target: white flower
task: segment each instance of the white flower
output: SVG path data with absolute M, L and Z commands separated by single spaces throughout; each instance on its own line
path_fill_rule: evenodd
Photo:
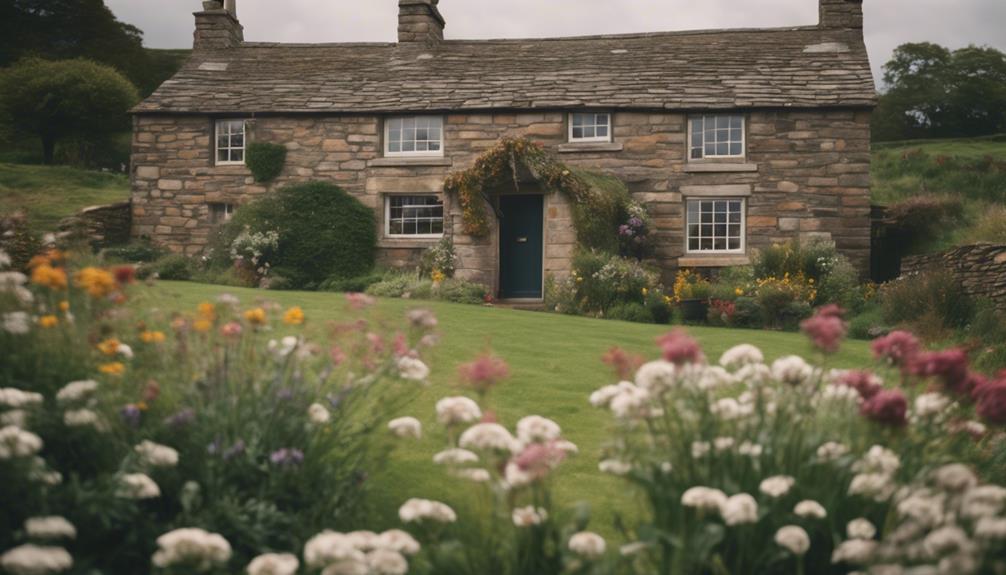
M 367 554 L 366 561 L 372 575 L 405 575 L 408 571 L 408 563 L 401 553 L 388 549 L 377 549 Z
M 450 426 L 450 425 L 471 423 L 477 421 L 482 418 L 482 412 L 477 403 L 468 397 L 458 396 L 460 397 L 449 397 L 439 400 L 436 405 L 436 411 L 439 423 Z
M 535 480 L 535 476 L 523 469 L 516 463 L 512 461 L 506 464 L 503 475 L 508 488 L 519 488 L 530 484 Z
M 839 384 L 827 384 L 824 388 L 821 394 L 821 399 L 838 403 L 860 404 L 862 400 L 862 398 L 857 390 L 851 386 Z
M 612 399 L 618 395 L 623 389 L 634 387 L 633 383 L 623 381 L 616 385 L 607 385 L 593 392 L 590 396 L 589 400 L 592 406 L 599 408 L 608 407 Z
M 542 524 L 548 518 L 548 514 L 546 510 L 542 508 L 536 508 L 533 506 L 513 509 L 512 518 L 514 525 L 521 528 L 535 526 Z
M 358 558 L 354 558 L 339 560 L 327 566 L 321 573 L 321 575 L 370 575 L 370 570 L 366 562 L 366 556 L 359 552 L 361 556 Z
M 867 473 L 855 475 L 848 490 L 849 495 L 861 495 L 879 502 L 887 501 L 893 494 L 896 488 L 890 475 L 880 473 Z
M 798 516 L 806 518 L 812 518 L 823 519 L 827 517 L 827 510 L 819 503 L 812 500 L 804 500 L 797 504 L 794 509 L 794 513 Z
M 151 466 L 158 467 L 173 467 L 177 465 L 179 458 L 178 452 L 172 448 L 162 445 L 157 444 L 148 440 L 145 440 L 133 448 L 140 456 L 142 461 Z
M 835 442 L 827 442 L 819 447 L 817 451 L 817 457 L 824 461 L 834 461 L 844 456 L 849 453 L 849 448 L 843 444 Z
M 77 533 L 75 528 L 69 521 L 62 517 L 58 516 L 49 516 L 47 517 L 36 517 L 27 519 L 24 526 L 25 530 L 29 537 L 37 539 L 56 539 L 63 538 L 74 539 Z
M 363 551 L 368 551 L 377 548 L 376 541 L 378 536 L 375 532 L 367 530 L 358 530 L 344 534 L 346 538 L 354 548 Z
M 780 528 L 774 536 L 774 541 L 781 547 L 786 549 L 797 556 L 803 556 L 810 549 L 810 538 L 804 529 L 798 526 L 791 525 Z
M 934 475 L 937 485 L 946 490 L 958 492 L 968 489 L 977 485 L 977 478 L 970 468 L 961 464 L 950 464 L 937 469 Z
M 183 566 L 195 569 L 198 572 L 208 571 L 214 568 L 224 566 L 229 560 L 232 554 L 231 546 L 221 535 L 207 532 L 197 528 L 185 528 L 172 531 L 158 537 L 157 542 L 159 548 L 152 557 L 152 562 L 156 567 L 167 568 L 174 566 Z
M 27 392 L 14 388 L 0 388 L 0 405 L 8 408 L 17 409 L 40 405 L 44 402 L 44 398 L 41 394 L 32 392 Z
M 7 572 L 13 575 L 48 575 L 63 572 L 70 569 L 73 565 L 73 558 L 65 549 L 58 547 L 39 546 L 27 544 L 9 550 L 0 557 L 0 565 Z
M 420 421 L 413 417 L 400 417 L 389 422 L 388 427 L 395 436 L 402 438 L 411 438 L 420 439 L 422 435 L 422 425 Z
M 727 496 L 721 490 L 700 486 L 689 488 L 682 496 L 681 502 L 683 506 L 704 510 L 720 510 L 727 501 Z
M 221 304 L 225 306 L 236 307 L 240 305 L 240 301 L 238 297 L 228 293 L 223 293 L 217 297 L 216 301 Z
M 32 458 L 28 475 L 29 479 L 45 485 L 52 486 L 59 485 L 62 481 L 62 476 L 59 472 L 48 470 L 45 460 L 37 456 Z
M 975 525 L 974 533 L 977 538 L 989 541 L 998 540 L 1006 540 L 1006 518 L 981 517 Z
M 389 549 L 407 555 L 414 555 L 418 553 L 421 548 L 419 543 L 408 533 L 399 529 L 391 529 L 378 535 L 374 543 L 374 547 L 380 549 Z
M 962 424 L 961 429 L 966 432 L 973 435 L 978 436 L 982 436 L 986 433 L 988 429 L 986 425 L 980 422 L 972 420 L 970 420 Z
M 127 474 L 121 477 L 120 484 L 117 494 L 120 497 L 131 499 L 148 499 L 160 497 L 161 493 L 159 487 L 149 476 L 139 473 Z
M 952 401 L 950 398 L 942 394 L 933 392 L 923 394 L 917 397 L 914 403 L 914 415 L 921 418 L 929 418 L 943 414 L 945 410 L 949 407 Z
M 525 444 L 536 443 L 543 443 L 556 440 L 561 436 L 561 428 L 557 423 L 549 419 L 536 415 L 532 415 L 523 418 L 518 421 L 516 428 L 517 434 L 517 438 Z
M 99 383 L 93 380 L 85 380 L 70 382 L 57 393 L 56 398 L 58 402 L 63 403 L 77 402 L 85 399 L 91 394 L 97 390 Z
M 837 547 L 833 552 L 831 560 L 834 564 L 843 563 L 847 563 L 855 565 L 866 565 L 871 561 L 877 546 L 876 542 L 872 540 L 857 539 L 853 539 L 844 542 Z
M 750 387 L 757 387 L 769 382 L 773 378 L 772 370 L 767 366 L 760 363 L 750 364 L 744 366 L 737 371 L 735 375 L 737 379 L 744 382 Z
M 39 436 L 35 434 L 15 426 L 7 426 L 0 429 L 0 460 L 4 460 L 19 457 L 25 457 L 34 455 L 42 449 L 43 445 L 43 441 Z
M 710 410 L 711 414 L 724 421 L 732 421 L 750 415 L 754 412 L 754 405 L 742 403 L 736 399 L 727 397 L 718 400 L 710 406 Z
M 795 482 L 795 478 L 788 476 L 775 476 L 766 479 L 761 482 L 759 488 L 761 492 L 773 498 L 778 498 L 787 494 L 793 486 Z
M 6 427 L 11 426 L 22 428 L 27 427 L 28 417 L 28 412 L 24 410 L 13 410 L 0 413 L 0 426 Z
M 358 566 L 363 565 L 362 573 L 366 575 L 366 557 L 360 550 L 355 547 L 352 540 L 342 533 L 326 530 L 314 536 L 305 544 L 304 553 L 304 559 L 308 569 L 318 569 L 328 566 L 332 571 L 327 570 L 324 572 L 340 575 L 347 575 L 360 572 Z M 338 565 L 338 569 L 333 568 Z
M 618 476 L 624 476 L 631 472 L 633 466 L 629 463 L 614 459 L 607 459 L 599 462 L 598 469 L 603 473 L 607 473 Z
M 553 443 L 553 447 L 569 455 L 574 455 L 579 453 L 579 449 L 576 444 L 570 441 L 566 440 L 560 440 Z
M 399 517 L 403 523 L 407 523 L 420 522 L 426 520 L 442 523 L 452 523 L 456 521 L 457 517 L 455 512 L 448 506 L 440 502 L 422 499 L 413 498 L 404 503 L 399 510 Z
M 621 419 L 631 419 L 644 417 L 648 417 L 652 412 L 650 408 L 651 393 L 646 389 L 642 387 L 632 386 L 624 386 L 616 396 L 610 401 L 610 409 L 615 416 Z
M 928 490 L 918 490 L 901 499 L 897 505 L 897 511 L 901 517 L 909 517 L 920 525 L 930 528 L 943 523 L 945 516 L 944 504 L 945 494 L 933 494 Z
M 738 369 L 744 366 L 752 364 L 759 364 L 764 361 L 764 357 L 761 351 L 757 347 L 747 344 L 740 344 L 724 352 L 719 361 L 720 366 L 730 369 Z
M 677 384 L 675 364 L 662 360 L 657 360 L 642 365 L 637 371 L 635 377 L 635 385 L 655 396 L 662 395 L 674 388 Z
M 121 342 L 116 349 L 117 353 L 127 359 L 131 359 L 135 356 L 130 346 Z
M 708 391 L 734 383 L 735 379 L 731 374 L 722 367 L 714 366 L 693 366 L 688 367 L 697 368 L 701 370 L 697 385 L 698 390 Z
M 714 447 L 717 452 L 721 452 L 729 450 L 734 447 L 736 442 L 734 438 L 730 437 L 720 437 L 713 440 Z
M 508 430 L 501 425 L 494 423 L 481 423 L 473 426 L 462 433 L 459 443 L 462 448 L 479 450 L 519 452 L 521 446 Z
M 870 521 L 864 518 L 858 518 L 851 521 L 847 524 L 847 534 L 850 539 L 872 539 L 876 534 L 876 528 Z
M 888 475 L 892 475 L 901 467 L 900 459 L 896 453 L 879 445 L 873 445 L 866 455 L 854 464 L 853 470 L 862 473 L 880 473 Z
M 595 533 L 585 531 L 574 534 L 570 539 L 568 543 L 569 549 L 583 557 L 589 559 L 597 559 L 603 556 L 606 550 L 606 542 L 601 536 Z
M 932 555 L 937 557 L 960 550 L 964 550 L 970 547 L 971 543 L 966 533 L 959 527 L 955 525 L 948 525 L 935 530 L 929 533 L 924 539 L 923 544 L 926 550 Z
M 728 498 L 722 506 L 720 511 L 725 523 L 729 526 L 756 523 L 758 520 L 758 505 L 754 498 L 750 495 L 745 493 L 741 493 Z
M 1006 488 L 994 485 L 984 485 L 973 488 L 964 494 L 961 504 L 961 513 L 964 517 L 972 519 L 983 517 L 998 515 L 1006 502 Z
M 691 453 L 692 457 L 696 459 L 700 459 L 706 456 L 710 451 L 712 447 L 709 442 L 701 441 L 694 441 L 691 445 Z
M 267 349 L 276 356 L 277 359 L 282 359 L 288 356 L 297 348 L 300 343 L 299 337 L 291 336 L 286 336 L 280 341 L 274 340 L 270 340 L 267 345 Z
M 13 335 L 23 335 L 29 333 L 31 326 L 31 319 L 27 312 L 16 311 L 3 314 L 2 320 L 3 330 Z
M 105 430 L 105 424 L 98 414 L 91 410 L 87 409 L 79 409 L 75 410 L 67 410 L 64 414 L 64 424 L 69 427 L 93 427 L 98 430 Z
M 289 554 L 277 554 L 273 553 L 260 555 L 251 561 L 247 568 L 248 575 L 295 575 L 299 567 L 299 562 L 295 555 Z
M 814 374 L 814 369 L 802 358 L 798 356 L 787 356 L 774 361 L 771 368 L 772 376 L 779 382 L 794 386 L 798 386 L 803 384 L 809 380 Z
M 745 455 L 751 457 L 760 457 L 763 452 L 763 446 L 749 441 L 744 441 L 738 448 L 738 454 Z
M 323 405 L 319 403 L 313 403 L 308 409 L 308 417 L 310 422 L 315 425 L 325 425 L 331 421 L 331 415 L 328 409 Z
M 430 373 L 429 367 L 419 359 L 408 356 L 404 356 L 398 359 L 398 368 L 400 377 L 404 379 L 423 382 L 427 379 Z
M 487 469 L 474 469 L 467 468 L 463 469 L 456 469 L 451 472 L 456 477 L 478 483 L 488 483 L 491 479 L 491 475 Z M 509 470 L 509 463 L 507 468 Z
M 470 463 L 475 463 L 479 461 L 478 455 L 471 451 L 465 449 L 455 448 L 450 448 L 434 455 L 433 458 L 434 463 L 440 465 L 462 465 Z

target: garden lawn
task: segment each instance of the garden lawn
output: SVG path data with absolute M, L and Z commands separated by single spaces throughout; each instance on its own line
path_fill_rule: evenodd
M 129 198 L 129 183 L 126 175 L 79 169 L 61 166 L 24 165 L 0 163 L 0 214 L 12 213 L 17 210 L 24 210 L 33 228 L 37 230 L 54 231 L 61 219 L 70 216 L 87 207 L 124 201 Z
M 595 389 L 615 382 L 611 370 L 601 362 L 601 355 L 615 345 L 653 360 L 657 355 L 654 339 L 671 328 L 665 326 L 645 325 L 508 309 L 406 300 L 382 300 L 368 313 L 402 327 L 404 311 L 420 307 L 433 310 L 439 319 L 440 343 L 428 358 L 432 372 L 430 384 L 402 414 L 416 416 L 425 424 L 422 442 L 403 442 L 393 455 L 388 468 L 372 484 L 378 503 L 376 522 L 390 525 L 395 523 L 394 512 L 408 497 L 424 497 L 457 502 L 458 486 L 430 458 L 444 446 L 445 439 L 434 417 L 434 403 L 443 396 L 465 393 L 457 387 L 456 366 L 490 348 L 510 364 L 512 377 L 494 392 L 491 402 L 500 421 L 512 430 L 518 418 L 535 413 L 556 420 L 562 427 L 564 436 L 578 445 L 581 453 L 563 465 L 558 478 L 558 495 L 562 503 L 589 502 L 593 515 L 592 527 L 610 535 L 613 514 L 637 515 L 638 507 L 624 483 L 602 474 L 596 469 L 612 421 L 607 413 L 590 407 L 587 396 Z M 232 293 L 247 306 L 260 299 L 277 301 L 285 307 L 301 305 L 308 319 L 308 332 L 348 315 L 344 295 L 331 293 L 273 292 L 178 282 L 159 282 L 153 289 L 139 291 L 134 307 L 193 311 L 199 302 L 214 300 L 220 293 Z M 759 331 L 690 327 L 689 332 L 700 341 L 712 362 L 726 349 L 745 342 L 761 347 L 768 360 L 792 353 L 809 357 L 813 351 L 800 334 Z M 871 362 L 867 342 L 851 341 L 829 363 L 829 367 L 861 367 Z

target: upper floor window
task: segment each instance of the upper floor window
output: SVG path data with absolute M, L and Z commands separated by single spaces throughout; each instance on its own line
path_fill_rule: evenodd
M 580 113 L 579 112 L 570 114 L 569 131 L 569 142 L 611 142 L 611 115 L 608 113 Z
M 435 116 L 391 117 L 385 123 L 385 156 L 391 156 L 443 156 L 443 118 Z
M 744 117 L 740 115 L 704 115 L 690 118 L 690 160 L 725 158 L 744 158 L 745 152 Z
M 718 198 L 714 199 L 687 199 L 687 252 L 720 253 L 742 253 L 745 249 L 745 200 L 741 198 Z
M 243 119 L 236 120 L 217 120 L 216 125 L 216 161 L 217 165 L 238 164 L 244 164 L 245 160 L 246 136 L 246 123 Z
M 443 202 L 437 195 L 390 195 L 385 197 L 385 235 L 389 237 L 441 237 L 444 230 L 444 207 Z

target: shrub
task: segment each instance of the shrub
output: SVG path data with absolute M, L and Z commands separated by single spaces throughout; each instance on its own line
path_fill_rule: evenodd
M 755 296 L 764 313 L 764 321 L 766 326 L 785 329 L 794 327 L 793 319 L 795 314 L 805 311 L 804 317 L 809 316 L 811 309 L 810 304 L 814 299 L 814 289 L 800 278 L 791 278 L 787 276 L 782 278 L 769 277 L 758 281 Z
M 862 340 L 870 340 L 884 335 L 890 331 L 884 319 L 884 313 L 880 306 L 876 305 L 872 305 L 853 317 L 849 322 L 849 337 Z
M 25 213 L 20 211 L 12 214 L 0 214 L 0 248 L 11 260 L 11 267 L 16 270 L 24 270 L 33 256 L 42 249 L 42 239 L 39 234 L 32 229 Z
M 348 279 L 333 278 L 325 281 L 319 287 L 320 291 L 352 293 L 364 293 L 372 286 L 384 280 L 387 274 L 383 272 L 376 272 L 366 275 Z
M 619 233 L 621 226 L 627 223 L 630 218 L 631 197 L 625 184 L 614 176 L 589 172 L 577 169 L 571 169 L 572 173 L 586 183 L 589 188 L 583 201 L 572 201 L 574 225 L 577 231 L 578 246 L 585 251 L 593 250 L 610 254 L 619 254 L 622 243 L 622 239 Z M 645 243 L 639 246 L 645 250 Z
M 647 306 L 636 302 L 629 302 L 627 303 L 617 303 L 613 305 L 606 311 L 604 316 L 606 319 L 640 323 L 654 323 L 654 318 Z
M 672 298 L 666 295 L 663 289 L 657 288 L 648 290 L 646 295 L 645 304 L 654 323 L 661 324 L 669 324 L 673 316 L 671 305 L 673 302 Z
M 484 304 L 488 291 L 485 285 L 455 278 L 451 278 L 441 282 L 439 286 L 435 291 L 435 299 L 438 299 L 454 303 L 477 305 Z
M 774 277 L 781 278 L 788 276 L 804 278 L 819 283 L 826 277 L 843 261 L 847 262 L 846 258 L 838 253 L 834 243 L 824 239 L 816 239 L 809 242 L 802 242 L 795 240 L 775 245 L 758 251 L 754 259 L 753 268 L 754 276 L 759 279 Z
M 617 303 L 644 303 L 646 292 L 659 286 L 656 274 L 644 267 L 635 260 L 595 251 L 581 251 L 573 259 L 573 280 L 576 286 L 576 300 L 581 311 L 588 313 L 604 312 Z
M 284 167 L 287 155 L 287 150 L 285 146 L 278 144 L 262 142 L 253 142 L 248 145 L 246 155 L 246 164 L 252 174 L 255 181 L 261 183 L 269 182 L 277 178 L 281 173 Z
M 399 272 L 390 274 L 380 281 L 369 286 L 366 290 L 366 294 L 378 297 L 400 298 L 405 294 L 410 291 L 411 287 L 420 281 L 418 275 L 412 272 Z
M 925 330 L 927 336 L 938 336 L 940 330 L 950 330 L 964 327 L 973 319 L 975 310 L 973 301 L 962 291 L 959 283 L 951 272 L 943 270 L 934 270 L 902 277 L 881 287 L 879 295 L 885 321 L 895 325 L 908 325 L 920 330 Z
M 106 260 L 114 262 L 143 263 L 147 263 L 155 261 L 164 255 L 164 250 L 153 244 L 150 240 L 142 239 L 132 241 L 127 244 L 120 246 L 115 246 L 104 249 L 101 254 Z
M 420 273 L 423 277 L 432 278 L 435 274 L 439 274 L 439 280 L 453 277 L 455 270 L 455 266 L 457 259 L 454 249 L 452 239 L 445 235 L 437 244 L 423 251 L 420 263 Z
M 766 314 L 765 310 L 757 299 L 752 297 L 738 297 L 734 302 L 734 312 L 731 325 L 744 328 L 760 328 L 764 326 Z
M 545 278 L 543 303 L 546 309 L 558 313 L 569 315 L 576 315 L 580 313 L 579 304 L 577 297 L 577 283 L 575 277 L 571 276 L 560 279 L 550 275 Z
M 194 264 L 192 260 L 186 256 L 179 254 L 171 254 L 158 259 L 149 266 L 156 273 L 158 278 L 165 280 L 187 281 L 192 278 L 194 271 Z
M 708 279 L 701 275 L 690 270 L 684 269 L 677 272 L 673 290 L 674 296 L 674 300 L 679 303 L 688 300 L 708 300 L 712 292 L 712 286 Z
M 977 221 L 968 231 L 962 240 L 966 243 L 980 243 L 984 242 L 991 243 L 1002 244 L 1006 243 L 1006 207 L 999 205 L 983 206 L 983 210 Z

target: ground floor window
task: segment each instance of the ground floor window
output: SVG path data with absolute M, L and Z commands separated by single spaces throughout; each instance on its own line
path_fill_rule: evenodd
M 385 235 L 391 237 L 437 237 L 442 236 L 444 229 L 444 208 L 443 201 L 436 195 L 391 195 L 385 197 Z
M 235 209 L 234 204 L 226 203 L 210 203 L 210 211 L 211 221 L 214 223 L 226 223 L 232 219 Z
M 687 251 L 707 253 L 736 253 L 743 252 L 745 248 L 745 200 L 733 198 L 712 198 L 708 199 L 687 199 Z

